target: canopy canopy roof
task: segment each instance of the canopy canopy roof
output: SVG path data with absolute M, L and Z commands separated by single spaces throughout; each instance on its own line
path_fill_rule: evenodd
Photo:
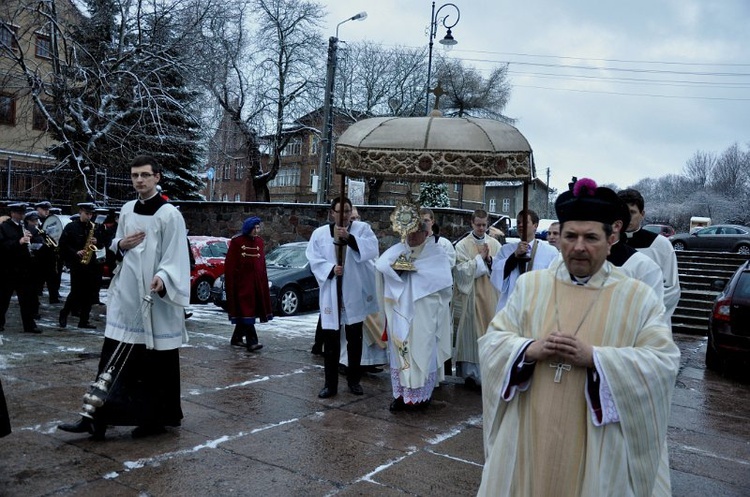
M 473 118 L 430 117 L 386 117 L 366 119 L 352 124 L 341 136 L 336 145 L 336 172 L 353 177 L 370 177 L 418 182 L 479 183 L 492 180 L 531 180 L 534 173 L 531 147 L 523 135 L 514 127 L 496 120 Z

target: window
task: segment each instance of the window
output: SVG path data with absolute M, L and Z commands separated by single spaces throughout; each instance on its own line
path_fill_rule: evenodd
M 320 143 L 320 139 L 321 138 L 316 135 L 312 135 L 311 138 L 310 151 L 309 155 L 316 155 L 319 153 Z
M 229 194 L 225 193 L 223 195 L 222 193 L 221 201 L 224 202 L 228 202 L 228 195 Z
M 496 199 L 492 198 L 489 200 L 489 204 L 488 208 L 489 212 L 494 213 L 496 212 Z
M 40 58 L 51 58 L 52 54 L 52 49 L 51 40 L 48 35 L 44 34 L 36 33 L 35 55 Z
M 15 98 L 9 95 L 0 94 L 0 124 L 15 125 L 15 117 L 16 105 Z
M 223 170 L 222 179 L 225 180 L 231 180 L 232 176 L 232 171 L 231 173 L 232 166 L 231 162 L 226 161 L 223 165 Z
M 32 124 L 34 130 L 47 131 L 48 127 L 48 122 L 46 117 L 42 111 L 38 106 L 34 104 L 33 109 L 33 126 Z
M 296 165 L 284 166 L 280 168 L 275 178 L 269 184 L 269 186 L 279 187 L 294 186 L 300 186 L 300 179 L 301 173 L 299 164 L 294 164 Z
M 286 147 L 281 151 L 281 156 L 300 156 L 302 148 L 302 142 L 299 138 L 295 138 L 290 140 Z
M 236 193 L 234 197 L 234 200 L 235 202 L 239 202 L 243 199 L 241 199 L 241 195 L 240 193 Z
M 457 183 L 456 182 L 453 186 L 453 191 L 454 193 L 458 193 L 459 191 L 459 184 Z
M 510 199 L 508 198 L 504 198 L 502 201 L 502 211 L 503 213 L 507 213 L 510 212 Z
M 242 180 L 244 177 L 244 172 L 245 168 L 244 161 L 240 159 L 236 161 L 235 166 L 235 180 Z
M 0 20 L 0 46 L 9 48 L 14 51 L 18 51 L 17 37 L 18 27 L 14 26 Z

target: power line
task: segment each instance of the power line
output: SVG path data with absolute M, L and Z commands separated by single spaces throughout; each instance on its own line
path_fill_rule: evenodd
M 668 95 L 641 93 L 636 93 L 620 92 L 600 90 L 578 89 L 554 87 L 548 87 L 532 85 L 517 84 L 513 84 L 513 87 L 517 87 L 538 89 L 564 91 L 583 93 L 606 94 L 624 96 L 631 96 L 676 99 L 694 99 L 701 100 L 724 101 L 750 101 L 750 98 L 733 98 L 723 97 L 691 96 Z

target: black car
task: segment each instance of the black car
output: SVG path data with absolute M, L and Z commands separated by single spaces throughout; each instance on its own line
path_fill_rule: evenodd
M 269 252 L 266 256 L 266 265 L 272 306 L 274 311 L 284 316 L 293 315 L 303 308 L 318 304 L 319 289 L 317 281 L 311 271 L 305 253 L 308 242 L 294 242 L 278 246 Z M 214 284 L 212 291 L 214 303 L 226 310 L 226 293 L 224 287 L 224 276 L 222 275 Z
M 750 260 L 740 267 L 726 284 L 721 292 L 716 298 L 709 321 L 708 338 L 706 357 L 706 365 L 709 369 L 722 371 L 726 365 L 747 363 L 750 358 Z M 721 286 L 725 282 L 717 281 L 715 285 Z
M 750 228 L 739 225 L 714 225 L 702 228 L 690 234 L 685 233 L 673 235 L 669 239 L 675 250 L 698 250 L 732 252 L 736 252 L 742 254 L 750 254 Z

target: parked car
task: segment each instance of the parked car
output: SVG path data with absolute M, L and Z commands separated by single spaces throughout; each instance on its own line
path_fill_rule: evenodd
M 277 246 L 266 255 L 266 263 L 272 309 L 280 315 L 287 316 L 295 314 L 303 308 L 318 304 L 319 289 L 317 281 L 311 271 L 305 253 L 308 242 L 294 242 Z M 214 303 L 225 310 L 227 306 L 224 276 L 222 275 L 214 284 L 212 291 Z
M 736 252 L 750 255 L 750 228 L 739 225 L 713 225 L 701 229 L 691 234 L 686 233 L 673 235 L 669 238 L 675 250 L 698 250 L 732 252 Z
M 191 302 L 198 304 L 210 303 L 212 287 L 217 278 L 223 275 L 225 258 L 228 250 L 229 238 L 206 236 L 188 236 L 192 256 L 194 265 L 191 260 Z
M 643 226 L 643 230 L 644 229 L 663 236 L 668 237 L 672 236 L 676 234 L 675 230 L 672 226 L 663 224 L 650 224 Z
M 723 287 L 722 291 L 716 298 L 709 321 L 708 338 L 706 354 L 706 367 L 715 370 L 722 370 L 725 365 L 729 365 L 749 362 L 750 356 L 750 260 L 740 267 Z M 723 285 L 724 281 L 717 281 L 719 288 Z

